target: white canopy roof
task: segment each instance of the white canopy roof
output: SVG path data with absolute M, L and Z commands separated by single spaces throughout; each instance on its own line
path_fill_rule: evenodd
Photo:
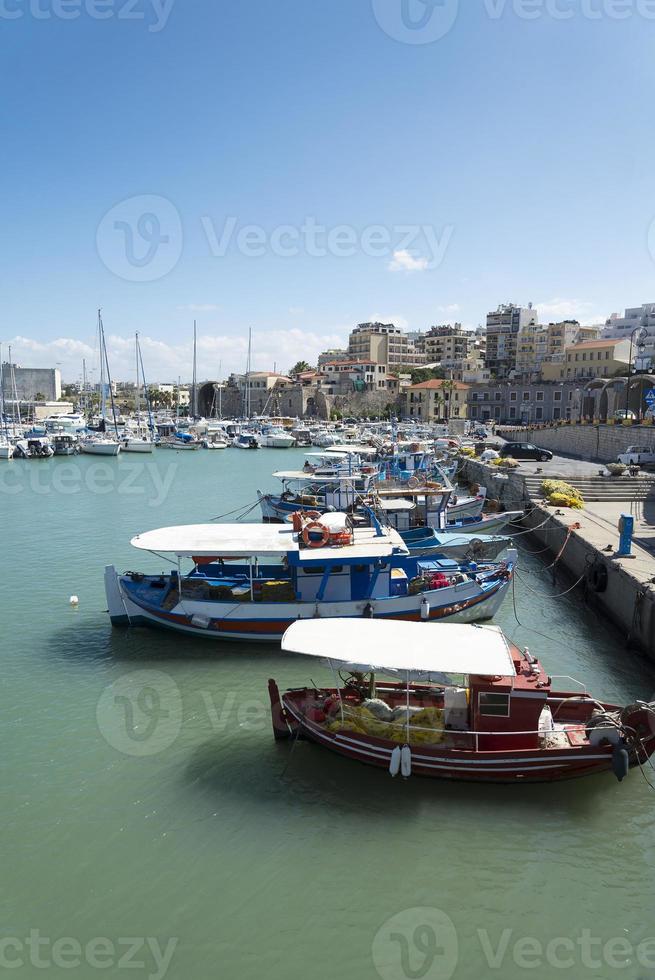
M 222 524 L 218 523 L 167 527 L 136 535 L 130 543 L 138 549 L 158 553 L 171 553 L 181 557 L 218 557 L 246 558 L 256 556 L 280 556 L 293 552 L 298 553 L 301 562 L 343 558 L 374 558 L 390 556 L 395 551 L 407 555 L 407 549 L 398 532 L 388 529 L 379 537 L 373 528 L 355 528 L 354 533 L 354 544 L 345 547 L 299 548 L 298 537 L 288 525 L 240 524 Z
M 480 627 L 462 624 L 436 624 L 370 619 L 314 619 L 298 621 L 288 628 L 282 639 L 282 649 L 347 665 L 353 669 L 407 673 L 416 678 L 438 673 L 473 674 L 515 676 L 512 656 L 506 639 L 498 627 Z
M 402 498 L 393 498 L 391 499 L 380 499 L 378 506 L 381 510 L 386 511 L 393 512 L 410 511 L 416 509 L 416 502 Z

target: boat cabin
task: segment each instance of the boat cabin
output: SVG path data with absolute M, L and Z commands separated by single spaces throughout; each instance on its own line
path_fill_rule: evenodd
M 484 752 L 538 748 L 544 733 L 552 729 L 552 717 L 547 705 L 552 683 L 537 660 L 508 641 L 498 627 L 444 624 L 436 628 L 428 624 L 353 620 L 333 620 L 319 625 L 309 620 L 293 624 L 283 638 L 282 649 L 325 659 L 334 670 L 351 669 L 353 678 L 339 694 L 345 706 L 345 728 L 349 712 L 359 729 L 367 725 L 358 706 L 375 703 L 377 711 L 386 706 L 395 718 L 400 710 L 407 724 L 407 741 L 420 734 L 410 729 L 410 712 L 436 711 L 441 731 L 435 731 L 435 742 Z M 394 734 L 391 720 L 388 736 L 377 720 L 370 734 L 391 738 Z M 378 675 L 398 676 L 402 682 L 394 684 L 382 681 Z M 308 710 L 324 709 L 324 704 L 312 705 L 310 700 Z

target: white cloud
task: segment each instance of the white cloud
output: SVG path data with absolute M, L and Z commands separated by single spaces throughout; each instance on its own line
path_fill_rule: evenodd
M 99 378 L 98 344 L 64 336 L 48 342 L 17 335 L 2 346 L 3 360 L 8 356 L 7 344 L 11 345 L 13 363 L 26 367 L 60 367 L 64 381 L 75 381 L 82 376 L 82 358 L 86 360 L 88 378 L 93 381 Z M 294 328 L 285 330 L 253 331 L 252 365 L 255 370 L 272 370 L 274 365 L 282 372 L 286 371 L 301 358 L 311 363 L 316 361 L 319 353 L 326 349 L 345 346 L 346 338 L 339 328 L 320 333 Z M 223 377 L 233 372 L 243 372 L 246 367 L 248 336 L 211 335 L 199 333 L 197 344 L 199 380 L 214 380 Z M 192 376 L 192 339 L 190 330 L 188 340 L 173 344 L 140 334 L 140 341 L 147 381 L 175 381 L 178 376 L 187 382 Z M 133 380 L 135 376 L 134 337 L 107 333 L 106 341 L 112 378 L 116 380 Z
M 425 271 L 428 267 L 430 261 L 426 258 L 416 258 L 406 249 L 394 251 L 393 257 L 388 266 L 388 270 L 392 272 L 420 272 Z
M 459 313 L 461 309 L 460 305 L 457 302 L 452 304 L 439 306 L 436 308 L 438 312 L 450 315 L 453 315 Z
M 557 322 L 567 319 L 575 319 L 584 325 L 604 323 L 607 318 L 607 314 L 595 311 L 593 303 L 576 299 L 568 299 L 556 297 L 547 302 L 534 304 L 541 322 Z

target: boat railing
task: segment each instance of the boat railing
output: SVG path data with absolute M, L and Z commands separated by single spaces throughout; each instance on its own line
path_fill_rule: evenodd
M 584 725 L 583 721 L 572 722 L 568 724 L 562 723 L 551 729 L 542 728 L 519 731 L 487 731 L 463 730 L 451 728 L 439 728 L 412 724 L 408 725 L 406 720 L 386 721 L 373 716 L 371 727 L 383 726 L 391 736 L 391 730 L 395 729 L 394 734 L 398 734 L 401 728 L 411 742 L 411 734 L 427 733 L 431 735 L 465 738 L 474 740 L 475 751 L 479 750 L 479 737 L 523 737 L 530 736 L 545 737 L 551 735 L 559 735 L 571 732 L 579 732 Z M 346 726 L 349 720 L 356 722 L 357 716 L 351 713 L 350 707 L 341 703 L 341 720 Z M 370 731 L 365 733 L 377 737 L 386 737 L 378 732 Z M 615 729 L 614 724 L 608 723 L 607 728 Z

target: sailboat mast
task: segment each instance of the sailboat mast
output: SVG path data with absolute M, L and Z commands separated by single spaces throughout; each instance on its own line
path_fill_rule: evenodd
M 140 429 L 141 420 L 140 419 L 140 388 L 139 365 L 139 347 L 138 332 L 135 333 L 135 349 L 136 371 L 135 407 L 138 428 Z
M 2 348 L 0 344 L 0 409 L 2 424 L 2 428 L 6 438 L 8 438 L 8 429 L 5 408 L 4 385 L 4 372 L 2 358 Z
M 104 351 L 103 330 L 101 315 L 101 309 L 98 309 L 98 335 L 100 366 L 100 393 L 101 397 L 100 412 L 101 418 L 105 420 L 106 410 L 105 369 Z
M 251 387 L 250 383 L 251 365 L 252 341 L 252 328 L 249 328 L 248 351 L 246 377 L 246 416 L 249 420 L 251 416 Z
M 15 372 L 15 367 L 12 358 L 12 349 L 10 344 L 8 348 L 9 354 L 10 382 L 11 384 L 12 397 L 14 400 L 14 411 L 12 414 L 12 420 L 15 433 L 16 430 L 16 415 L 17 417 L 19 427 L 22 423 Z
M 193 419 L 196 420 L 198 416 L 197 407 L 197 329 L 196 322 L 194 319 L 193 334 L 193 365 L 192 388 L 192 411 Z

